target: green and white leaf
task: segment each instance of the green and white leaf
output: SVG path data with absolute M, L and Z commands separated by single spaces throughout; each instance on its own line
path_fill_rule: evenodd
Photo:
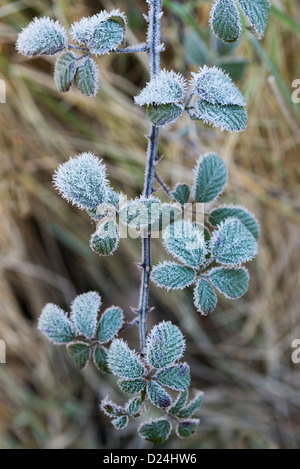
M 233 82 L 230 77 L 223 72 L 220 68 L 203 66 L 205 67 L 199 69 L 198 73 L 193 73 L 192 85 L 196 88 L 196 92 L 200 98 L 212 104 L 231 105 L 235 105 L 244 107 L 247 104 L 242 94 Z
M 182 289 L 190 285 L 195 281 L 196 275 L 195 271 L 189 267 L 180 265 L 174 262 L 165 262 L 159 264 L 152 269 L 151 278 L 157 286 L 166 288 L 168 290 L 175 289 Z
M 94 348 L 93 353 L 93 361 L 98 370 L 104 373 L 111 373 L 109 368 L 108 365 L 108 350 L 103 347 L 99 345 L 98 345 Z
M 76 57 L 72 52 L 68 52 L 61 55 L 57 60 L 55 65 L 54 76 L 54 80 L 57 88 L 61 93 L 67 92 L 70 90 L 73 84 L 76 71 L 77 64 Z
M 134 98 L 136 104 L 140 106 L 157 104 L 158 105 L 175 103 L 181 103 L 185 95 L 187 85 L 185 79 L 179 74 L 177 74 L 173 71 L 162 70 L 152 78 L 150 82 L 147 83 L 145 88 L 141 91 L 139 95 Z
M 171 406 L 172 402 L 172 399 L 170 395 L 166 392 L 164 388 L 154 381 L 150 381 L 147 385 L 147 394 L 152 404 L 160 408 L 165 409 L 166 409 Z
M 98 312 L 100 308 L 101 304 L 101 299 L 100 295 L 96 292 L 91 291 L 77 296 L 71 305 L 71 317 L 78 332 L 86 337 L 90 339 L 94 337 L 96 332 Z
M 247 126 L 248 120 L 247 113 L 244 107 L 233 105 L 224 106 L 219 104 L 212 104 L 206 101 L 200 99 L 195 104 L 194 110 L 190 110 L 189 114 L 192 120 L 201 120 L 205 123 L 229 132 L 242 132 Z
M 95 96 L 99 88 L 99 82 L 97 64 L 91 57 L 87 57 L 82 60 L 78 66 L 75 77 L 75 83 L 79 91 L 84 95 L 90 97 Z
M 149 104 L 146 109 L 147 116 L 152 124 L 157 127 L 162 127 L 172 123 L 176 122 L 181 115 L 185 109 L 183 105 L 179 104 L 170 103 L 166 104 L 155 105 Z
M 201 391 L 199 391 L 193 400 L 190 401 L 186 407 L 178 412 L 177 415 L 180 418 L 187 418 L 191 416 L 196 412 L 198 411 L 202 404 L 204 397 L 204 393 Z
M 121 207 L 119 213 L 119 217 L 122 223 L 126 224 L 130 228 L 139 230 L 139 229 L 148 227 L 148 229 L 153 229 L 156 225 L 158 226 L 161 213 L 161 201 L 157 198 L 153 197 L 145 199 L 142 195 L 139 199 L 131 200 L 122 206 Z
M 187 389 L 182 392 L 179 393 L 177 400 L 173 406 L 168 410 L 169 413 L 173 415 L 177 415 L 182 409 L 185 405 L 188 398 L 188 391 Z
M 186 438 L 191 436 L 195 433 L 200 421 L 199 419 L 188 419 L 190 420 L 181 421 L 180 426 L 179 424 L 176 428 L 176 434 L 181 438 Z
M 164 368 L 171 365 L 182 357 L 185 347 L 185 341 L 181 332 L 178 327 L 169 322 L 163 321 L 153 327 L 147 338 L 146 357 L 147 363 L 157 369 Z
M 256 240 L 258 239 L 260 230 L 258 222 L 254 215 L 249 211 L 243 207 L 236 205 L 223 205 L 212 211 L 209 216 L 209 221 L 212 225 L 216 226 L 227 219 L 231 217 L 238 218 L 245 226 L 249 230 Z
M 224 42 L 229 43 L 235 42 L 240 37 L 241 31 L 241 25 L 239 13 L 236 6 L 235 2 L 232 0 L 217 0 L 213 6 L 211 10 L 210 19 L 210 24 L 214 33 L 215 33 L 218 38 Z
M 127 402 L 125 406 L 125 410 L 130 416 L 135 418 L 139 416 L 144 400 L 141 398 L 143 397 L 137 396 L 139 397 L 135 397 Z
M 112 420 L 111 422 L 114 426 L 115 428 L 119 430 L 124 428 L 128 425 L 129 421 L 129 417 L 127 415 L 123 415 L 125 416 L 122 416 Z
M 78 342 L 72 342 L 67 345 L 67 352 L 70 357 L 77 367 L 81 370 L 83 370 L 88 364 L 90 360 L 91 356 L 91 349 L 86 343 L 77 341 Z
M 211 238 L 211 253 L 219 263 L 233 266 L 253 259 L 257 253 L 257 242 L 251 233 L 239 219 L 235 218 L 229 218 L 222 222 L 221 222 L 217 230 L 214 231 Z
M 183 391 L 189 387 L 191 381 L 190 374 L 190 370 L 189 366 L 185 363 L 181 363 L 168 368 L 162 369 L 164 370 L 159 371 L 156 377 L 159 383 L 177 391 Z
M 194 185 L 193 189 L 195 201 L 201 203 L 206 203 L 215 200 L 223 191 L 227 182 L 228 172 L 222 159 L 215 153 L 206 153 L 203 158 L 199 160 L 194 170 Z
M 215 267 L 209 272 L 210 280 L 216 288 L 228 298 L 233 299 L 239 298 L 245 294 L 248 289 L 249 283 L 249 275 L 247 269 L 243 268 L 235 268 Z
M 165 419 L 161 418 L 156 420 L 151 420 L 142 424 L 139 428 L 138 433 L 140 437 L 146 440 L 156 444 L 160 444 L 167 440 L 170 434 L 172 428 L 170 422 Z
M 217 302 L 217 297 L 214 290 L 209 281 L 204 278 L 200 278 L 198 281 L 194 290 L 194 304 L 197 310 L 203 315 L 207 315 L 213 312 L 216 306 Z
M 138 355 L 128 347 L 127 343 L 120 339 L 114 339 L 111 344 L 108 353 L 108 362 L 111 372 L 121 378 L 125 378 L 134 379 L 144 376 L 146 372 L 145 368 Z
M 97 340 L 102 344 L 111 341 L 121 328 L 124 322 L 124 315 L 122 309 L 116 306 L 111 306 L 105 310 L 100 319 L 96 335 Z
M 168 252 L 188 266 L 193 268 L 197 268 L 204 262 L 206 253 L 207 253 L 205 244 L 203 231 L 189 221 L 181 220 L 175 222 L 167 227 L 163 235 L 163 243 Z
M 76 335 L 75 331 L 74 326 L 64 311 L 56 305 L 51 303 L 47 303 L 43 309 L 38 321 L 38 328 L 47 338 L 49 340 L 57 344 L 66 344 L 73 341 Z
M 254 29 L 259 39 L 262 39 L 267 25 L 268 17 L 271 5 L 270 0 L 237 0 L 244 14 L 250 22 Z
M 119 417 L 123 415 L 124 415 L 125 411 L 123 408 L 117 405 L 110 400 L 106 397 L 101 402 L 100 408 L 107 416 L 112 417 Z
M 99 255 L 104 256 L 111 255 L 117 249 L 119 242 L 119 235 L 118 226 L 113 220 L 109 220 L 104 223 L 99 224 L 95 233 L 91 236 L 90 241 L 90 246 L 93 251 Z
M 135 394 L 141 391 L 145 388 L 146 384 L 145 380 L 141 378 L 142 379 L 129 379 L 131 380 L 125 379 L 119 379 L 117 383 L 121 390 L 125 393 L 131 394 Z
M 178 202 L 182 205 L 183 205 L 189 202 L 190 194 L 190 189 L 188 185 L 186 184 L 178 183 L 175 187 L 175 188 L 171 193 L 172 195 L 176 200 Z

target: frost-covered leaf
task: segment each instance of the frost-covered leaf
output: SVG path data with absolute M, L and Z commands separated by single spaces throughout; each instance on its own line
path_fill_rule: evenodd
M 51 341 L 57 344 L 65 344 L 70 342 L 74 340 L 75 336 L 75 330 L 73 325 L 68 318 L 66 313 L 60 308 L 56 304 L 48 303 L 43 309 L 38 321 L 38 329 Z
M 114 49 L 123 41 L 125 32 L 126 18 L 124 14 L 118 10 L 114 10 L 110 12 L 102 11 L 98 14 L 88 17 L 83 18 L 78 22 L 73 23 L 71 30 L 71 34 L 74 40 L 82 45 L 86 45 L 92 54 L 99 55 L 105 54 Z
M 259 235 L 259 225 L 254 215 L 249 211 L 243 207 L 236 205 L 223 205 L 212 211 L 209 216 L 209 221 L 212 225 L 216 226 L 230 217 L 238 218 L 245 226 L 249 230 L 256 240 L 258 239 Z
M 115 306 L 111 306 L 105 310 L 100 319 L 98 328 L 97 329 L 96 337 L 99 342 L 103 344 L 113 339 L 114 336 L 118 333 L 122 326 L 124 322 L 124 316 L 123 312 L 121 308 Z
M 182 114 L 184 110 L 184 106 L 179 104 L 170 103 L 168 104 L 152 105 L 148 105 L 146 111 L 148 117 L 151 123 L 157 127 L 162 127 L 169 124 L 174 123 Z
M 130 416 L 135 417 L 135 418 L 139 416 L 140 411 L 144 401 L 143 401 L 142 397 L 138 396 L 128 401 L 125 406 L 125 410 Z
M 122 416 L 112 420 L 111 422 L 114 426 L 115 428 L 119 430 L 124 428 L 128 425 L 129 421 L 129 420 L 128 416 L 124 415 L 125 416 Z
M 187 418 L 191 416 L 196 412 L 197 412 L 200 407 L 202 404 L 204 397 L 204 393 L 201 391 L 199 391 L 193 400 L 190 401 L 186 407 L 178 412 L 177 411 L 177 416 L 180 418 Z
M 185 341 L 181 332 L 178 327 L 169 322 L 164 321 L 154 326 L 147 338 L 147 344 L 146 357 L 147 363 L 156 368 L 163 368 L 173 364 L 176 361 L 182 357 L 185 347 Z
M 236 218 L 229 218 L 222 222 L 221 222 L 217 230 L 214 231 L 211 238 L 211 252 L 218 262 L 227 265 L 234 265 L 251 260 L 254 258 L 257 253 L 257 244 L 255 238 L 240 220 Z
M 204 240 L 204 232 L 190 222 L 190 221 L 181 220 L 175 222 L 167 227 L 163 235 L 163 244 L 169 253 L 188 266 L 194 268 L 198 268 L 204 261 L 206 253 L 206 248 Z
M 185 266 L 180 265 L 174 262 L 165 262 L 160 264 L 159 264 L 152 269 L 151 277 L 157 286 L 166 288 L 167 290 L 174 289 L 182 289 L 190 285 L 194 282 L 196 276 L 195 272 L 192 268 Z
M 189 387 L 191 379 L 190 376 L 190 370 L 189 366 L 185 363 L 181 363 L 168 368 L 162 369 L 164 370 L 159 371 L 156 377 L 159 383 L 177 391 L 183 391 Z
M 153 229 L 157 225 L 158 227 L 159 218 L 161 214 L 161 201 L 157 198 L 153 197 L 147 198 L 141 197 L 138 199 L 131 200 L 122 206 L 119 212 L 119 217 L 122 222 L 130 227 L 138 230 L 142 228 L 148 227 L 148 229 Z
M 52 55 L 64 49 L 67 45 L 67 35 L 66 31 L 60 23 L 51 19 L 48 16 L 43 18 L 36 18 L 18 35 L 18 39 L 16 45 L 18 52 L 28 57 L 45 54 L 46 55 Z
M 216 288 L 228 298 L 235 299 L 243 296 L 248 289 L 249 281 L 249 275 L 247 269 L 243 268 L 232 268 L 218 267 L 212 269 L 209 273 L 211 281 Z
M 203 315 L 207 315 L 213 312 L 216 306 L 217 302 L 217 298 L 213 288 L 209 282 L 204 278 L 200 278 L 198 281 L 194 290 L 194 302 L 195 306 L 199 312 Z
M 58 91 L 62 92 L 68 92 L 71 88 L 73 84 L 76 71 L 77 62 L 76 61 L 76 56 L 72 52 L 68 52 L 61 55 L 58 59 L 55 66 L 54 75 L 54 80 L 57 87 Z
M 182 438 L 190 437 L 191 436 L 195 433 L 200 421 L 199 419 L 188 419 L 190 420 L 185 420 L 180 422 L 180 423 L 181 424 L 176 427 L 176 432 L 179 437 Z
M 223 191 L 227 181 L 228 173 L 225 165 L 222 159 L 215 153 L 209 153 L 199 160 L 194 170 L 195 177 L 194 190 L 194 197 L 196 202 L 205 203 L 215 200 Z
M 91 236 L 90 241 L 90 246 L 93 251 L 100 255 L 104 256 L 111 255 L 117 249 L 119 242 L 119 236 L 118 225 L 112 220 L 107 221 L 107 222 L 99 224 L 95 233 Z
M 127 343 L 120 339 L 115 339 L 111 344 L 108 353 L 108 361 L 109 367 L 112 373 L 122 378 L 127 378 L 132 379 L 139 378 L 145 375 L 146 371 L 143 364 L 137 354 L 128 347 Z
M 93 361 L 98 370 L 104 373 L 110 373 L 110 371 L 108 365 L 108 350 L 103 347 L 99 345 L 98 345 L 94 348 L 93 355 Z
M 183 392 L 180 392 L 176 402 L 175 403 L 168 411 L 169 413 L 173 415 L 177 415 L 182 409 L 185 405 L 188 398 L 188 390 L 184 390 Z
M 100 308 L 101 304 L 101 298 L 97 292 L 89 292 L 77 296 L 74 300 L 71 306 L 71 316 L 75 326 L 78 332 L 88 338 L 92 339 L 95 335 L 97 323 L 98 312 Z
M 225 130 L 231 133 L 234 132 L 240 132 L 246 129 L 248 120 L 247 113 L 244 107 L 240 106 L 232 105 L 225 106 L 218 104 L 213 104 L 206 101 L 199 99 L 195 104 L 195 109 L 189 111 L 190 117 L 194 120 L 202 120 L 204 123 L 212 125 L 215 127 L 219 127 L 222 131 Z
M 130 394 L 135 394 L 141 391 L 145 388 L 146 384 L 145 380 L 141 378 L 142 379 L 130 379 L 132 380 L 122 379 L 118 380 L 117 384 L 123 392 Z
M 182 208 L 180 204 L 178 203 L 163 203 L 161 206 L 161 214 L 159 220 L 159 230 L 162 231 L 166 228 L 171 224 L 182 219 Z
M 151 80 L 135 99 L 135 103 L 140 106 L 153 104 L 162 105 L 160 104 L 180 103 L 184 98 L 186 87 L 186 80 L 179 74 L 177 74 L 173 71 L 162 70 L 157 74 Z
M 271 5 L 270 0 L 238 0 L 238 2 L 243 11 L 243 12 L 250 22 L 256 32 L 259 39 L 263 37 L 267 24 L 269 12 Z
M 99 88 L 98 69 L 95 61 L 91 57 L 87 57 L 81 61 L 77 69 L 75 77 L 75 83 L 79 91 L 86 96 L 95 96 Z
M 117 405 L 111 401 L 107 398 L 104 398 L 101 402 L 100 408 L 107 416 L 112 417 L 119 417 L 123 415 L 124 415 L 125 411 L 123 408 Z
M 86 343 L 77 341 L 79 342 L 72 342 L 67 345 L 67 352 L 70 357 L 78 368 L 82 370 L 87 366 L 90 360 L 91 356 L 91 349 Z
M 164 390 L 164 388 L 154 381 L 150 381 L 147 385 L 147 393 L 149 398 L 153 405 L 154 405 L 160 408 L 165 409 L 169 407 L 172 403 L 172 399 L 170 395 Z
M 63 197 L 73 204 L 82 209 L 96 210 L 98 205 L 108 201 L 108 183 L 106 177 L 106 168 L 94 154 L 85 152 L 69 159 L 66 163 L 59 165 L 53 179 L 55 186 Z
M 210 24 L 214 32 L 218 38 L 227 43 L 231 43 L 235 41 L 240 37 L 241 29 L 241 25 L 239 13 L 236 6 L 235 2 L 232 0 L 217 0 L 213 6 L 211 10 L 210 20 Z
M 205 66 L 199 69 L 198 73 L 194 73 L 192 81 L 200 98 L 212 104 L 231 105 L 246 106 L 246 102 L 242 94 L 233 82 L 229 76 L 225 74 L 222 70 L 216 67 L 209 67 Z
M 170 434 L 172 428 L 170 423 L 165 419 L 161 418 L 156 420 L 146 422 L 141 425 L 138 431 L 139 435 L 144 439 L 151 442 L 156 444 L 160 444 L 167 440 Z
M 182 205 L 184 205 L 186 203 L 188 203 L 190 196 L 190 189 L 188 185 L 186 184 L 178 183 L 180 184 L 177 184 L 174 190 L 174 191 L 171 192 L 172 196 Z

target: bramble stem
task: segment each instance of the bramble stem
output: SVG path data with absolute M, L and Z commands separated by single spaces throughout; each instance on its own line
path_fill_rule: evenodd
M 139 327 L 141 352 L 144 352 L 146 344 L 147 318 L 149 293 L 149 282 L 151 270 L 151 233 L 145 230 L 142 234 L 142 274 L 140 290 L 140 297 L 138 311 L 140 318 Z M 160 72 L 160 35 L 161 13 L 161 0 L 149 0 L 149 19 L 148 42 L 150 57 L 150 78 Z M 152 196 L 155 176 L 155 166 L 157 153 L 158 137 L 158 127 L 151 125 L 148 139 L 147 160 L 145 174 L 143 197 L 148 198 Z

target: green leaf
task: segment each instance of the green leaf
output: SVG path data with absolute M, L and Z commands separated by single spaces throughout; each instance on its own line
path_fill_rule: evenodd
M 111 255 L 117 248 L 119 243 L 119 239 L 118 226 L 114 221 L 110 220 L 104 223 L 103 223 L 98 226 L 97 231 L 91 236 L 90 241 L 90 246 L 93 251 L 100 255 L 104 256 Z
M 188 398 L 188 390 L 186 390 L 184 391 L 179 393 L 178 399 L 177 400 L 173 406 L 168 410 L 169 413 L 173 415 L 177 415 L 185 405 Z
M 195 177 L 194 192 L 194 197 L 197 203 L 206 203 L 215 200 L 223 191 L 227 181 L 228 173 L 225 165 L 222 159 L 215 153 L 209 153 L 204 155 L 203 159 L 199 159 L 198 163 L 194 170 Z
M 130 416 L 135 418 L 139 416 L 140 414 L 141 408 L 143 404 L 144 400 L 143 401 L 142 397 L 138 396 L 130 400 L 126 403 L 125 408 L 126 411 Z
M 159 383 L 177 391 L 183 391 L 189 387 L 191 379 L 190 376 L 190 368 L 186 363 L 182 363 L 162 370 L 158 373 L 156 377 Z
M 211 281 L 216 288 L 228 298 L 233 299 L 239 298 L 245 294 L 248 289 L 249 281 L 249 275 L 247 269 L 243 268 L 230 268 L 218 267 L 212 269 L 209 273 Z
M 119 417 L 123 415 L 124 415 L 125 411 L 123 408 L 117 405 L 111 401 L 106 398 L 101 401 L 100 409 L 108 416 L 111 417 Z
M 230 205 L 228 206 L 224 205 L 219 207 L 211 212 L 209 216 L 209 222 L 215 226 L 226 220 L 226 219 L 231 217 L 238 218 L 245 226 L 249 230 L 256 240 L 258 239 L 259 235 L 259 225 L 254 215 L 249 211 L 243 207 L 236 205 Z
M 132 379 L 139 378 L 145 375 L 146 371 L 143 364 L 137 354 L 128 347 L 127 343 L 120 339 L 114 339 L 110 346 L 108 353 L 108 361 L 109 367 L 112 373 L 122 378 L 128 378 Z
M 184 106 L 179 104 L 169 103 L 171 104 L 162 104 L 154 106 L 150 104 L 147 106 L 146 111 L 148 117 L 151 123 L 157 127 L 162 127 L 175 122 L 182 114 L 184 110 Z
M 108 354 L 107 350 L 103 347 L 99 345 L 98 345 L 94 348 L 93 355 L 93 359 L 94 363 L 98 370 L 99 370 L 104 373 L 110 373 L 110 371 L 108 365 Z
M 122 379 L 117 381 L 117 383 L 121 390 L 125 393 L 131 394 L 135 394 L 143 390 L 144 389 L 146 385 L 146 381 L 143 379 L 132 379 L 128 380 L 126 379 Z
M 157 286 L 166 288 L 167 290 L 174 289 L 182 289 L 188 286 L 194 282 L 196 276 L 195 272 L 192 268 L 180 265 L 176 263 L 168 262 L 163 263 L 159 264 L 152 269 L 151 278 Z
M 197 412 L 200 407 L 202 404 L 204 396 L 204 392 L 199 391 L 193 400 L 190 401 L 186 407 L 178 412 L 177 415 L 180 418 L 187 418 L 191 416 L 196 412 Z
M 58 91 L 62 92 L 68 92 L 71 88 L 73 84 L 77 66 L 76 57 L 72 52 L 68 52 L 61 55 L 56 62 L 54 73 L 54 80 L 57 87 Z
M 170 395 L 165 391 L 163 387 L 161 387 L 158 383 L 154 381 L 150 381 L 147 385 L 147 394 L 152 404 L 160 408 L 165 409 L 169 407 L 172 403 L 172 399 Z
M 221 222 L 217 230 L 214 231 L 211 238 L 211 253 L 219 263 L 227 265 L 236 265 L 253 259 L 257 253 L 257 244 L 255 238 L 240 220 L 236 218 L 229 218 L 222 222 Z
M 125 416 L 122 416 L 112 420 L 111 422 L 114 426 L 115 428 L 119 430 L 124 428 L 128 425 L 129 421 L 129 420 L 128 416 L 124 415 Z
M 265 30 L 267 25 L 268 17 L 271 5 L 269 0 L 237 0 L 243 12 L 250 22 L 254 29 L 259 39 L 261 39 L 264 35 Z
M 163 321 L 153 327 L 147 338 L 146 359 L 147 363 L 157 369 L 166 367 L 173 364 L 176 361 L 182 357 L 185 347 L 185 341 L 181 332 L 178 327 L 169 322 Z
M 186 438 L 191 436 L 195 433 L 200 421 L 199 419 L 188 419 L 190 420 L 181 421 L 180 425 L 176 426 L 176 431 L 177 435 L 181 438 Z
M 49 302 L 43 309 L 38 321 L 38 329 L 51 341 L 57 344 L 65 344 L 70 342 L 74 340 L 75 336 L 75 332 L 74 327 L 67 315 L 63 310 L 56 305 Z
M 247 126 L 248 119 L 246 109 L 245 111 L 244 107 L 233 105 L 224 106 L 219 104 L 212 104 L 206 101 L 202 100 L 198 100 L 195 104 L 195 109 L 189 111 L 189 116 L 194 120 L 202 120 L 204 123 L 212 125 L 215 127 L 219 127 L 222 131 L 225 130 L 231 133 L 234 132 L 240 132 L 244 130 Z
M 101 299 L 100 295 L 96 292 L 90 292 L 78 295 L 75 299 L 71 305 L 71 316 L 77 330 L 81 334 L 88 338 L 94 338 L 96 330 L 98 313 L 101 305 Z
M 126 224 L 131 228 L 138 230 L 148 227 L 149 230 L 154 229 L 155 226 L 159 224 L 159 218 L 161 214 L 161 201 L 157 198 L 153 197 L 145 199 L 146 198 L 142 197 L 141 198 L 129 201 L 121 207 L 119 213 L 119 217 L 122 223 Z
M 115 48 L 123 41 L 124 37 L 124 26 L 113 20 L 110 20 L 99 23 L 94 29 L 93 34 L 87 42 L 88 48 L 89 46 L 91 54 L 101 55 L 105 54 Z
M 201 230 L 189 221 L 181 220 L 175 222 L 167 227 L 163 235 L 163 243 L 168 252 L 185 264 L 190 267 L 197 268 L 205 261 L 206 249 L 203 230 Z
M 177 184 L 174 190 L 174 191 L 171 192 L 172 196 L 182 205 L 184 205 L 186 203 L 188 203 L 190 196 L 190 189 L 188 185 L 179 183 L 180 184 Z
M 81 61 L 77 69 L 75 77 L 75 83 L 79 91 L 84 95 L 90 97 L 95 96 L 99 88 L 98 72 L 96 63 L 91 57 L 87 57 Z
M 87 366 L 91 357 L 91 350 L 90 348 L 86 343 L 82 342 L 73 342 L 67 345 L 67 352 L 77 367 L 82 370 Z
M 156 420 L 146 422 L 141 425 L 138 431 L 139 435 L 144 439 L 151 442 L 156 444 L 160 444 L 167 440 L 170 434 L 171 430 L 171 424 L 165 419 L 161 418 Z
M 214 32 L 218 38 L 227 43 L 235 42 L 239 37 L 241 32 L 241 24 L 239 14 L 235 4 L 233 0 L 218 0 L 214 5 L 211 11 L 210 20 L 210 24 Z
M 198 281 L 194 290 L 194 302 L 195 306 L 199 312 L 203 315 L 207 315 L 213 312 L 216 306 L 217 302 L 217 298 L 213 288 L 209 282 L 205 278 L 200 278 Z
M 121 308 L 115 306 L 111 306 L 105 310 L 100 319 L 96 335 L 97 340 L 102 344 L 112 340 L 114 336 L 118 333 L 122 326 L 124 322 L 124 316 L 123 312 Z
M 217 67 L 209 67 L 205 66 L 199 69 L 198 73 L 193 73 L 193 82 L 197 93 L 200 98 L 212 104 L 231 105 L 242 106 L 243 108 L 247 104 L 242 94 L 233 82 L 230 77 Z
M 186 80 L 179 74 L 177 74 L 173 71 L 162 70 L 150 79 L 151 80 L 141 91 L 139 95 L 134 98 L 136 104 L 140 106 L 158 104 L 156 105 L 174 104 L 182 102 L 186 89 Z

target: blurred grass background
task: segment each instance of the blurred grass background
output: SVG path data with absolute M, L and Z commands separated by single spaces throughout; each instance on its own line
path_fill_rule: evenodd
M 96 99 L 85 98 L 75 91 L 59 96 L 53 81 L 53 57 L 28 60 L 16 53 L 14 45 L 19 31 L 37 15 L 49 15 L 67 26 L 82 16 L 117 7 L 126 12 L 129 18 L 128 45 L 144 40 L 146 6 L 143 0 L 98 1 L 94 0 L 19 0 L 11 2 L 0 0 L 0 78 L 6 82 L 7 103 L 0 106 L 0 336 L 7 343 L 7 364 L 0 364 L 0 448 L 138 448 L 148 446 L 137 437 L 135 424 L 118 433 L 98 408 L 99 401 L 107 392 L 120 404 L 124 398 L 115 388 L 113 377 L 104 378 L 91 367 L 81 373 L 72 366 L 63 348 L 50 346 L 36 330 L 36 322 L 44 303 L 53 301 L 66 309 L 76 294 L 95 289 L 102 295 L 104 306 L 119 304 L 131 319 L 130 305 L 137 305 L 139 273 L 133 263 L 141 257 L 139 240 L 124 239 L 113 257 L 100 259 L 89 250 L 88 241 L 93 229 L 89 218 L 60 199 L 50 182 L 57 164 L 82 151 L 92 151 L 105 159 L 113 186 L 131 197 L 140 193 L 143 185 L 147 124 L 143 110 L 134 105 L 132 99 L 148 78 L 147 56 L 105 56 L 98 59 L 102 88 Z M 219 298 L 217 310 L 211 317 L 203 318 L 194 311 L 191 291 L 171 294 L 152 286 L 150 304 L 156 307 L 149 317 L 149 326 L 165 317 L 180 325 L 188 340 L 185 358 L 191 365 L 194 387 L 206 392 L 205 402 L 200 413 L 201 421 L 199 433 L 191 439 L 178 441 L 174 436 L 164 444 L 165 448 L 293 448 L 300 447 L 300 366 L 291 363 L 291 342 L 300 336 L 299 288 L 300 208 L 299 195 L 300 104 L 294 105 L 291 100 L 293 79 L 300 78 L 300 4 L 291 0 L 274 0 L 267 31 L 263 42 L 258 42 L 245 32 L 237 47 L 223 47 L 213 38 L 207 25 L 211 1 L 189 1 L 164 0 L 163 34 L 166 50 L 162 56 L 162 66 L 186 74 L 204 63 L 221 65 L 238 83 L 248 102 L 249 126 L 243 134 L 229 135 L 184 118 L 161 131 L 159 151 L 164 157 L 157 170 L 171 188 L 178 181 L 190 181 L 196 158 L 205 151 L 217 151 L 229 166 L 229 183 L 220 201 L 243 204 L 255 213 L 261 224 L 259 255 L 249 266 L 251 277 L 249 292 L 240 300 L 232 301 Z M 167 256 L 156 239 L 153 254 L 154 263 Z M 136 330 L 123 334 L 132 346 L 138 347 Z

